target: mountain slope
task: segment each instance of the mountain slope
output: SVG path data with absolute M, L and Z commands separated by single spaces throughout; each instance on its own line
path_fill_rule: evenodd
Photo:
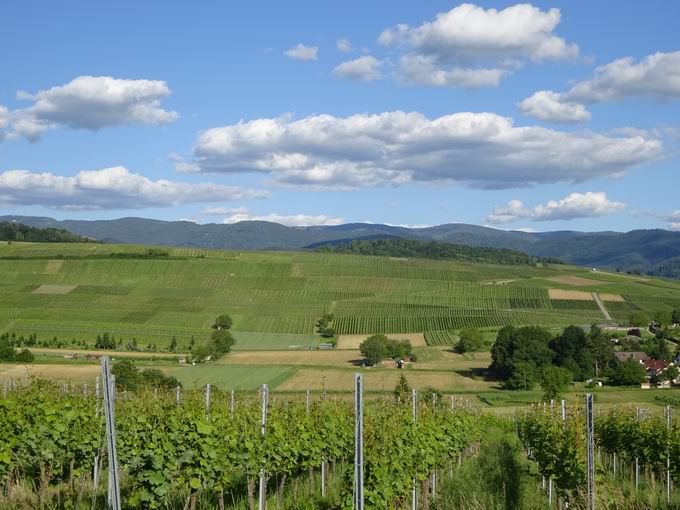
M 165 221 L 136 218 L 124 218 L 113 220 L 81 221 L 73 220 L 58 221 L 48 217 L 0 216 L 0 221 L 15 221 L 37 228 L 63 228 L 75 234 L 107 242 L 232 249 L 241 250 L 295 250 L 330 242 L 347 242 L 358 239 L 377 239 L 394 237 L 427 241 L 436 241 L 464 245 L 511 249 L 540 257 L 557 258 L 574 264 L 630 271 L 650 272 L 668 277 L 680 278 L 680 268 L 674 259 L 680 256 L 680 233 L 663 230 L 636 230 L 624 233 L 612 232 L 594 232 L 588 233 L 569 231 L 530 233 L 502 230 L 467 224 L 446 224 L 425 228 L 409 228 L 376 224 L 355 223 L 335 226 L 289 227 L 269 222 L 241 222 L 233 224 L 198 224 L 186 221 Z

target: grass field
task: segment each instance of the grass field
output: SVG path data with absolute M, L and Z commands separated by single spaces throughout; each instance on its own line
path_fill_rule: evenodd
M 240 350 L 288 350 L 291 346 L 312 347 L 323 340 L 315 333 L 315 321 L 325 312 L 334 312 L 333 328 L 341 335 L 424 333 L 428 343 L 442 345 L 454 343 L 457 330 L 469 326 L 495 328 L 508 324 L 541 324 L 551 326 L 600 322 L 604 319 L 594 300 L 581 298 L 593 292 L 622 297 L 623 301 L 604 301 L 613 318 L 623 321 L 634 311 L 680 308 L 680 282 L 613 274 L 564 265 L 540 267 L 473 264 L 439 261 L 395 259 L 337 254 L 265 252 L 237 252 L 180 248 L 168 248 L 170 256 L 155 259 L 111 257 L 117 253 L 144 252 L 145 246 L 13 243 L 0 245 L 0 331 L 27 336 L 35 333 L 39 338 L 92 343 L 97 334 L 108 331 L 125 344 L 135 339 L 143 347 L 162 349 L 176 336 L 181 349 L 208 336 L 210 324 L 219 313 L 231 313 Z

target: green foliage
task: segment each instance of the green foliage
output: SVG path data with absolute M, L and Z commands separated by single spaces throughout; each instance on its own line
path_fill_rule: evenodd
M 544 393 L 543 397 L 545 401 L 556 399 L 558 399 L 571 383 L 572 381 L 572 373 L 568 370 L 564 368 L 556 366 L 549 366 L 542 369 L 540 376 L 540 383 Z
M 680 324 L 680 310 L 677 310 L 677 309 L 672 312 L 672 323 L 676 325 Z
M 369 337 L 360 344 L 360 352 L 371 365 L 378 364 L 386 358 L 399 359 L 408 355 L 413 357 L 412 347 L 409 340 L 404 340 L 401 341 L 390 339 L 384 334 L 377 334 Z
M 7 362 L 30 363 L 34 361 L 34 356 L 28 349 L 24 348 L 18 354 L 15 349 L 10 343 L 9 337 L 3 334 L 0 338 L 0 362 Z
M 460 261 L 512 265 L 534 265 L 538 262 L 542 261 L 554 263 L 561 263 L 556 259 L 543 259 L 508 249 L 472 246 L 430 241 L 423 241 L 395 238 L 367 240 L 356 240 L 344 243 L 330 243 L 318 246 L 316 251 L 338 253 L 347 253 L 361 255 L 384 256 L 406 258 L 423 258 L 439 260 L 456 260 Z
M 434 510 L 466 509 L 505 510 L 543 510 L 545 506 L 545 497 L 536 486 L 531 463 L 527 460 L 515 434 L 497 429 L 493 429 L 484 435 L 479 454 L 466 462 L 456 472 L 454 477 L 444 480 L 437 490 L 438 496 L 434 504 Z
M 265 436 L 261 435 L 260 422 L 261 403 L 251 395 L 237 395 L 233 413 L 228 399 L 216 392 L 210 411 L 206 413 L 203 392 L 185 392 L 178 406 L 173 393 L 161 391 L 155 396 L 141 392 L 116 401 L 117 443 L 125 508 L 171 508 L 180 499 L 185 502 L 188 494 L 212 494 L 231 489 L 245 497 L 244 482 L 253 484 L 262 470 L 269 480 L 294 476 L 325 461 L 340 467 L 353 456 L 354 417 L 351 403 L 329 399 L 314 401 L 308 412 L 300 399 L 270 401 Z M 94 395 L 83 397 L 80 393 L 65 395 L 58 388 L 41 384 L 11 392 L 6 399 L 0 399 L 0 481 L 4 486 L 10 474 L 17 479 L 31 479 L 45 489 L 43 503 L 50 508 L 57 491 L 47 491 L 48 484 L 64 483 L 91 470 L 93 457 L 102 446 L 103 415 L 96 416 Z M 412 422 L 410 405 L 369 400 L 365 402 L 364 418 L 365 492 L 367 508 L 384 508 L 408 497 L 412 477 L 422 482 L 434 469 L 443 469 L 488 428 L 500 424 L 494 416 L 455 412 L 423 404 L 419 406 L 417 423 Z M 351 501 L 351 470 L 338 470 L 343 501 Z M 71 503 L 60 493 L 60 505 L 71 508 Z
M 629 325 L 633 327 L 646 327 L 650 321 L 649 316 L 646 312 L 642 311 L 638 311 L 630 315 L 629 320 Z
M 408 381 L 404 374 L 401 374 L 399 379 L 393 391 L 394 396 L 396 401 L 404 403 L 410 401 L 412 394 L 412 389 L 408 382 Z
M 233 324 L 233 321 L 230 315 L 226 314 L 220 314 L 215 320 L 212 327 L 215 329 L 223 329 L 230 330 Z
M 474 352 L 481 350 L 483 343 L 482 333 L 477 328 L 464 328 L 460 334 L 460 339 L 455 347 L 455 351 L 459 353 Z
M 618 386 L 638 386 L 646 380 L 646 371 L 644 365 L 632 359 L 628 359 L 624 361 L 617 363 L 610 372 L 609 379 L 611 384 Z
M 511 375 L 505 380 L 503 386 L 505 389 L 516 390 L 531 390 L 535 386 L 538 376 L 538 371 L 535 366 L 535 365 L 529 362 L 520 361 L 514 364 Z
M 491 369 L 497 373 L 501 379 L 507 379 L 511 377 L 517 363 L 524 362 L 539 370 L 543 367 L 551 364 L 554 355 L 548 345 L 551 338 L 550 332 L 544 328 L 533 326 L 518 328 L 507 326 L 500 330 L 491 351 L 492 355 Z
M 19 223 L 11 222 L 0 222 L 0 241 L 15 241 L 45 243 L 85 243 L 92 242 L 90 239 L 73 234 L 64 229 L 48 228 L 43 229 L 30 227 Z
M 35 357 L 31 352 L 31 351 L 25 348 L 20 351 L 20 352 L 15 354 L 14 359 L 15 362 L 24 363 L 30 363 L 34 361 Z
M 174 377 L 165 375 L 160 369 L 147 369 L 140 371 L 132 361 L 128 360 L 120 360 L 113 363 L 112 372 L 116 377 L 116 386 L 131 391 L 135 391 L 146 388 L 153 387 L 161 389 L 173 389 L 182 384 Z
M 106 349 L 113 350 L 117 348 L 115 338 L 106 331 L 103 335 L 98 335 L 95 344 L 95 348 L 100 349 Z

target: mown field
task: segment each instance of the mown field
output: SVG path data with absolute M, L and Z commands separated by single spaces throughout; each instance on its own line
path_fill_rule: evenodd
M 326 311 L 336 316 L 331 326 L 341 335 L 384 333 L 424 333 L 428 344 L 445 345 L 456 341 L 456 330 L 465 327 L 497 328 L 506 324 L 557 326 L 603 322 L 605 317 L 589 294 L 599 292 L 614 320 L 623 321 L 634 311 L 680 308 L 680 282 L 599 272 L 566 265 L 540 267 L 487 265 L 425 260 L 409 260 L 337 254 L 265 252 L 238 252 L 169 247 L 169 256 L 152 259 L 113 257 L 111 253 L 143 253 L 147 248 L 127 245 L 13 243 L 0 245 L 0 331 L 26 336 L 36 334 L 39 340 L 56 337 L 61 339 L 92 342 L 97 335 L 108 331 L 125 344 L 135 339 L 140 347 L 154 346 L 161 351 L 176 337 L 180 349 L 207 337 L 212 320 L 221 312 L 232 315 L 238 350 L 283 350 L 312 347 L 323 340 L 315 333 L 315 321 Z

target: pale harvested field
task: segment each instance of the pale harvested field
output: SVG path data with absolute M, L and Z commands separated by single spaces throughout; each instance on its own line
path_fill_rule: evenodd
M 591 301 L 594 299 L 591 292 L 573 290 L 553 289 L 548 289 L 549 298 L 555 300 L 576 300 Z M 599 293 L 600 298 L 604 301 L 610 301 L 623 302 L 624 298 L 620 295 L 616 294 Z
M 170 358 L 184 356 L 183 354 L 179 353 L 138 352 L 130 351 L 91 350 L 65 349 L 37 348 L 33 348 L 29 349 L 35 354 L 48 354 L 57 355 L 78 354 L 78 358 L 84 358 L 88 354 L 95 354 L 101 356 L 110 356 L 111 358 L 120 357 L 141 357 L 148 358 L 152 357 L 161 358 Z
M 484 352 L 472 353 L 465 355 L 458 354 L 448 350 L 442 350 L 442 360 L 421 362 L 417 362 L 413 364 L 413 369 L 418 370 L 466 370 L 486 368 L 491 364 L 491 355 L 489 351 Z
M 45 274 L 57 274 L 63 265 L 64 261 L 65 260 L 50 260 L 49 262 L 48 260 L 46 267 L 44 271 Z
M 619 302 L 623 302 L 625 301 L 623 297 L 621 295 L 615 294 L 599 293 L 599 297 L 600 297 L 602 301 Z
M 578 286 L 586 286 L 605 285 L 610 283 L 599 280 L 592 279 L 576 276 L 561 276 L 555 277 L 547 278 L 547 280 L 567 285 Z
M 18 383 L 23 384 L 33 378 L 41 378 L 62 381 L 68 381 L 76 383 L 90 383 L 95 381 L 96 377 L 101 375 L 101 369 L 99 365 L 44 365 L 34 364 L 26 365 L 4 364 L 0 366 L 0 380 L 15 379 Z
M 493 383 L 472 379 L 450 372 L 433 372 L 409 370 L 389 370 L 364 369 L 359 372 L 363 375 L 365 390 L 370 391 L 391 391 L 396 384 L 401 374 L 405 375 L 412 388 L 423 389 L 429 386 L 442 391 L 483 391 L 493 387 Z M 330 391 L 351 391 L 354 387 L 354 372 L 349 370 L 326 370 L 315 368 L 304 368 L 276 388 L 280 390 L 319 390 L 326 389 Z
M 215 364 L 236 364 L 245 365 L 250 364 L 265 365 L 269 364 L 276 365 L 312 365 L 316 366 L 323 365 L 349 366 L 354 362 L 358 362 L 363 359 L 362 356 L 358 350 L 301 350 L 299 351 L 233 351 L 219 359 Z
M 549 298 L 555 300 L 577 300 L 592 301 L 593 297 L 591 293 L 583 291 L 572 290 L 554 289 L 548 289 Z
M 78 286 L 74 285 L 48 285 L 44 284 L 32 291 L 32 294 L 60 295 L 64 295 L 69 293 L 74 290 Z
M 363 335 L 340 335 L 338 339 L 337 349 L 359 349 L 360 344 L 371 335 L 361 334 Z M 427 346 L 423 333 L 404 333 L 400 334 L 387 334 L 388 338 L 399 340 L 410 340 L 412 347 L 423 347 Z

